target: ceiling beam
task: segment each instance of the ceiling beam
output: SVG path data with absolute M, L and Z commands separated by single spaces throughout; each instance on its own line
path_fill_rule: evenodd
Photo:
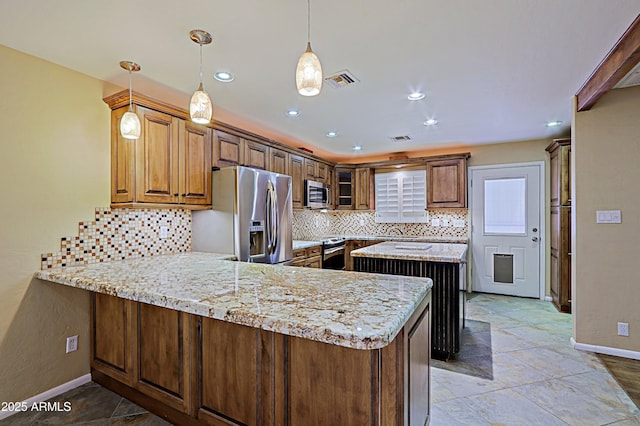
M 590 109 L 604 94 L 610 90 L 640 62 L 640 13 L 630 26 L 579 90 L 577 94 L 578 107 L 578 111 L 585 111 Z

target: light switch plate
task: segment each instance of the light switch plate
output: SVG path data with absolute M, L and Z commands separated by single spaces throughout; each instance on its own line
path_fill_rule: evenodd
M 621 223 L 621 210 L 597 210 L 596 213 L 596 223 L 601 224 Z

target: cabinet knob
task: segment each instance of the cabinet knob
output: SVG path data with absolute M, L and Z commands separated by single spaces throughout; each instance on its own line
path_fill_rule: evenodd
M 178 193 L 174 193 L 175 198 L 176 197 L 180 195 Z

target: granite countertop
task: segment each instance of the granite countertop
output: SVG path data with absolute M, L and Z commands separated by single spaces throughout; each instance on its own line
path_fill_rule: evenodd
M 320 240 L 293 240 L 293 250 L 295 250 L 307 248 L 320 245 L 320 246 L 324 243 Z
M 384 347 L 392 341 L 429 292 L 433 283 L 430 279 L 248 263 L 221 260 L 220 256 L 207 253 L 189 252 L 39 271 L 34 274 L 36 278 L 91 291 L 97 292 L 284 334 L 352 348 L 369 350 Z
M 358 257 L 380 258 L 439 262 L 458 263 L 466 263 L 467 248 L 467 244 L 430 243 L 414 242 L 385 242 L 377 244 L 351 251 L 351 256 Z
M 383 241 L 424 242 L 446 243 L 459 244 L 466 244 L 469 240 L 466 238 L 442 237 L 434 237 L 402 235 L 348 235 L 343 237 L 348 240 L 358 240 L 379 241 Z

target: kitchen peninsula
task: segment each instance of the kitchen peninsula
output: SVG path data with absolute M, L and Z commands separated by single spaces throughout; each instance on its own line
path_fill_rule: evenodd
M 355 271 L 422 277 L 430 277 L 433 281 L 432 304 L 432 358 L 447 360 L 453 357 L 460 349 L 462 330 L 464 326 L 466 279 L 467 244 L 458 244 L 422 242 L 385 242 L 351 251 Z
M 93 379 L 172 422 L 182 424 L 304 425 L 309 424 L 425 424 L 429 416 L 430 301 L 431 279 L 232 262 L 210 253 L 191 252 L 48 270 L 36 272 L 36 278 L 91 291 L 91 366 Z

